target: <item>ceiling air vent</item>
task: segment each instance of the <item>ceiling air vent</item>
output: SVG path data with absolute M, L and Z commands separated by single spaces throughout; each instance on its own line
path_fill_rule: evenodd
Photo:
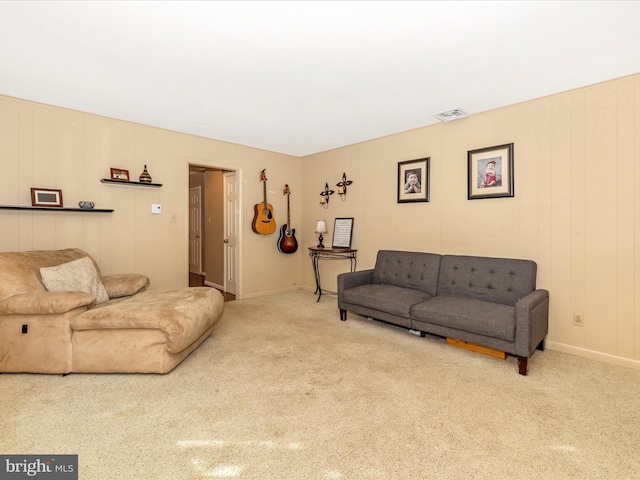
M 468 113 L 464 109 L 460 108 L 453 109 L 433 114 L 437 119 L 443 122 L 447 122 L 461 118 L 467 117 Z

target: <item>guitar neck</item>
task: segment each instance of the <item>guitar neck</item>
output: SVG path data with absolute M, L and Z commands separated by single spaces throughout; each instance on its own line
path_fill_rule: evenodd
M 266 181 L 267 180 L 263 181 L 263 194 L 264 202 L 263 200 L 264 205 L 264 209 L 267 209 L 267 198 L 266 185 Z

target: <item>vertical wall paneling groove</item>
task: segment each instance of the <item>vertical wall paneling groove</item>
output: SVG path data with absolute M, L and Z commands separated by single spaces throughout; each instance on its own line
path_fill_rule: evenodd
M 637 186 L 640 185 L 640 167 L 636 166 L 640 160 L 640 134 L 637 132 L 640 127 L 640 77 L 635 77 L 632 81 L 634 85 L 634 115 L 633 154 L 633 161 L 635 169 L 633 176 L 634 180 L 634 234 L 633 253 L 634 257 L 632 262 L 634 265 L 634 276 L 633 307 L 634 311 L 633 316 L 634 340 L 635 338 L 633 359 L 640 360 L 640 217 L 640 192 L 636 191 Z
M 616 117 L 617 139 L 617 168 L 618 172 L 615 189 L 617 195 L 616 204 L 617 216 L 616 220 L 617 226 L 617 282 L 616 286 L 617 296 L 617 321 L 618 327 L 616 343 L 616 351 L 620 356 L 633 358 L 634 354 L 634 262 L 629 260 L 634 257 L 634 195 L 635 164 L 634 159 L 634 134 L 635 130 L 634 115 L 634 82 L 628 81 L 619 84 L 617 88 L 617 108 Z
M 551 153 L 548 164 L 543 167 L 540 177 L 549 177 L 551 193 L 551 247 L 550 270 L 551 288 L 555 294 L 562 298 L 571 298 L 570 282 L 571 252 L 570 248 L 571 230 L 571 138 L 570 134 L 571 112 L 571 96 L 559 96 L 552 98 L 550 114 Z M 551 325 L 553 338 L 569 338 L 572 322 L 570 303 L 555 302 L 551 305 L 553 317 L 563 320 Z
M 586 347 L 610 354 L 616 354 L 617 324 L 617 296 L 616 292 L 617 276 L 617 215 L 616 211 L 617 199 L 615 190 L 617 183 L 617 172 L 616 90 L 615 85 L 607 84 L 588 90 L 586 98 L 586 131 L 596 133 L 586 136 L 586 269 L 586 300 L 585 319 Z
M 559 338 L 557 341 L 582 348 L 586 348 L 586 331 L 590 322 L 589 318 L 585 316 L 587 325 L 583 326 L 573 325 L 573 313 L 586 314 L 586 218 L 586 130 L 585 91 L 571 93 L 572 108 L 571 139 L 571 170 L 572 174 L 571 189 L 572 206 L 571 213 L 571 222 L 572 234 L 570 246 L 571 250 L 571 295 L 569 303 L 571 315 L 567 318 L 560 318 L 555 321 L 571 322 L 571 338 Z

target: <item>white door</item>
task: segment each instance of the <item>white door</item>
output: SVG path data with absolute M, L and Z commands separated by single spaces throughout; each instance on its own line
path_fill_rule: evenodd
M 225 227 L 224 240 L 225 245 L 224 252 L 225 277 L 224 286 L 224 291 L 231 294 L 236 295 L 237 289 L 237 282 L 236 278 L 238 262 L 238 219 L 239 215 L 236 173 L 234 172 L 223 173 L 224 181 L 224 229 Z
M 201 186 L 189 188 L 189 272 L 199 275 L 203 275 L 202 266 L 202 241 L 201 236 L 202 226 L 201 209 L 202 211 L 201 200 Z

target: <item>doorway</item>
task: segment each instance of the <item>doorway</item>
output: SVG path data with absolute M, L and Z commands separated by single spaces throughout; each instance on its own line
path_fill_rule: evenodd
M 225 295 L 225 300 L 240 298 L 240 284 L 239 280 L 240 260 L 240 192 L 239 171 L 207 164 L 188 162 L 188 240 L 189 286 L 209 286 L 217 289 Z

